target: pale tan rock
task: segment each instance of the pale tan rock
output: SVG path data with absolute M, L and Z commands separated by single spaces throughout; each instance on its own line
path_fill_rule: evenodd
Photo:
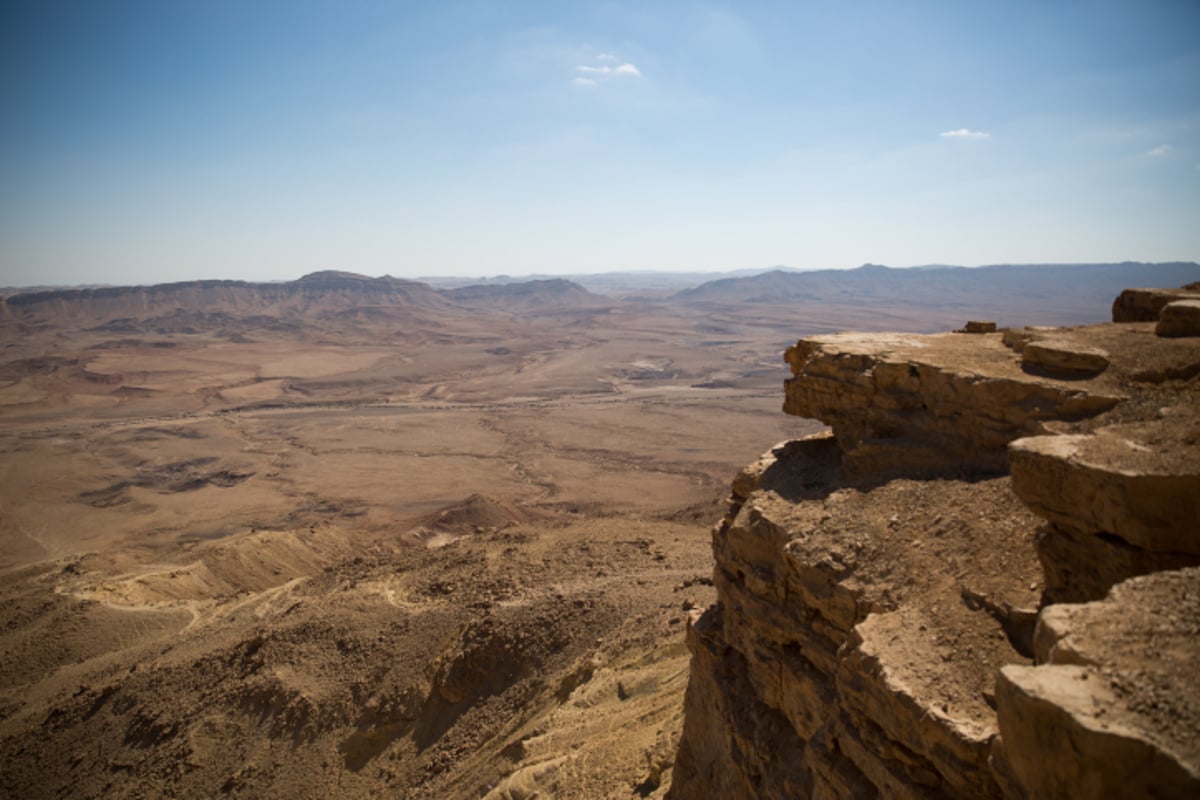
M 1164 307 L 1168 304 L 1177 300 L 1200 299 L 1200 292 L 1184 289 L 1146 288 L 1131 288 L 1123 291 L 1114 301 L 1112 309 L 1112 322 L 1157 322 Z
M 839 699 L 852 718 L 862 718 L 880 729 L 889 741 L 905 747 L 908 764 L 891 768 L 908 776 L 908 782 L 944 788 L 953 796 L 996 797 L 1001 793 L 988 765 L 992 735 L 996 732 L 992 715 L 983 698 L 954 689 L 962 683 L 954 674 L 956 665 L 942 660 L 919 631 L 923 615 L 917 609 L 906 609 L 886 614 L 873 614 L 857 626 L 840 663 L 837 681 Z M 851 756 L 855 763 L 869 775 L 869 764 Z M 886 748 L 877 744 L 875 754 L 880 755 Z
M 996 594 L 999 581 L 1016 584 L 1012 604 L 1033 605 L 1036 570 L 1027 533 L 1036 521 L 1011 494 L 1006 477 L 979 482 L 898 480 L 869 490 L 842 486 L 836 475 L 840 449 L 829 434 L 777 445 L 739 476 L 730 516 L 713 532 L 714 580 L 721 608 L 692 630 L 693 659 L 681 756 L 671 784 L 680 797 L 773 796 L 856 798 L 878 793 L 890 797 L 994 797 L 1000 794 L 987 766 L 995 719 L 984 697 L 991 692 L 992 671 L 979 669 L 977 657 L 996 664 L 1019 657 L 992 616 L 963 606 L 957 585 L 943 575 L 938 547 L 913 547 L 921 536 L 941 537 L 962 558 L 961 579 Z M 754 794 L 738 795 L 718 769 L 754 776 Z M 982 497 L 1015 527 L 1007 531 L 977 512 L 971 501 Z M 807 786 L 793 795 L 769 795 L 762 786 L 794 785 L 802 773 Z M 920 511 L 930 505 L 954 511 L 942 516 Z
M 1144 437 L 1145 426 L 1113 426 L 1088 435 L 1039 436 L 1016 440 L 1009 447 L 1014 491 L 1035 513 L 1060 526 L 1088 533 L 1111 533 L 1132 545 L 1150 551 L 1200 555 L 1200 458 L 1194 445 L 1161 443 L 1155 447 L 1169 450 L 1175 446 L 1181 451 L 1175 459 L 1160 456 L 1148 445 L 1137 440 Z
M 1194 390 L 1196 355 L 1187 340 L 1160 339 L 1149 325 L 1105 325 L 1067 329 L 1028 329 L 972 335 L 845 334 L 807 338 L 789 350 L 785 411 L 826 421 L 832 434 L 777 445 L 736 478 L 727 516 L 713 533 L 714 581 L 721 611 L 689 641 L 694 653 L 680 760 L 674 778 L 681 797 L 909 798 L 1195 796 L 1197 659 L 1200 570 L 1131 604 L 1128 577 L 1200 561 L 1196 517 L 1200 414 Z M 1035 636 L 1036 607 L 1041 603 L 1101 597 L 1115 585 L 1116 604 L 1044 608 Z M 1023 487 L 1015 493 L 1013 478 L 980 476 L 1008 469 L 1010 459 Z M 1030 653 L 1053 664 L 1030 667 Z
M 1044 338 L 1028 342 L 1024 347 L 1022 353 L 1022 364 L 1027 370 L 1064 378 L 1097 375 L 1109 367 L 1109 355 L 1103 349 L 1083 346 L 1066 341 L 1049 338 Z
M 926 336 L 883 334 L 836 334 L 803 339 L 784 354 L 795 377 L 785 382 L 785 412 L 815 418 L 830 425 L 845 454 L 843 465 L 851 475 L 955 472 L 964 470 L 1003 471 L 1007 468 L 1006 444 L 1016 438 L 1043 432 L 1046 421 L 1086 418 L 1114 407 L 1120 395 L 1081 388 L 1023 372 L 1017 355 L 995 333 L 966 337 L 944 334 Z
M 1059 329 L 1043 326 L 1027 326 L 1025 327 L 1005 329 L 1002 334 L 1002 342 L 1008 347 L 1019 353 L 1023 351 L 1025 345 L 1032 341 L 1037 340 L 1055 332 Z
M 1173 301 L 1164 306 L 1155 329 L 1156 335 L 1163 337 L 1193 337 L 1200 336 L 1200 296 L 1195 299 Z
M 1076 666 L 1021 667 L 1012 665 L 1003 668 L 997 686 L 998 713 L 1004 744 L 1004 757 L 1027 796 L 1042 798 L 1093 798 L 1134 797 L 1195 798 L 1200 790 L 1200 784 L 1193 773 L 1123 724 L 1105 719 L 1118 699 L 1089 668 Z
M 1194 679 L 1200 657 L 1200 568 L 1136 577 L 1117 586 L 1106 600 L 1080 605 L 1056 605 L 1043 609 L 1034 647 L 1042 667 L 1004 666 L 997 684 L 996 699 L 1003 746 L 996 753 L 1029 797 L 1200 797 L 1200 684 Z

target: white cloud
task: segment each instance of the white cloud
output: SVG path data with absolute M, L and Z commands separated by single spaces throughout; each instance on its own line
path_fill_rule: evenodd
M 1172 149 L 1170 145 L 1166 144 L 1161 145 L 1153 148 L 1145 153 L 1144 155 L 1148 157 L 1160 157 L 1168 154 Z
M 578 85 L 593 86 L 614 78 L 627 77 L 641 77 L 642 73 L 635 64 L 626 62 L 615 65 L 607 63 L 598 65 L 577 65 L 574 70 L 579 74 L 572 82 Z M 616 62 L 618 59 L 610 54 L 604 53 L 597 57 L 597 60 Z
M 979 131 L 975 131 L 965 128 L 962 128 L 954 130 L 944 131 L 939 134 L 940 137 L 945 138 L 968 139 L 982 139 L 990 137 L 990 133 Z
M 581 65 L 576 67 L 577 71 L 587 74 L 604 75 L 626 75 L 641 76 L 640 70 L 634 65 L 630 63 L 624 63 L 615 67 L 605 65 L 603 66 L 597 66 Z

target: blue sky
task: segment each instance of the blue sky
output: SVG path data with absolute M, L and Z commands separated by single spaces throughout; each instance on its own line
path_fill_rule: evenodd
M 574 273 L 632 269 L 715 270 L 773 266 L 850 267 L 866 262 L 892 264 L 1200 259 L 1200 2 L 742 2 L 727 5 L 673 2 L 335 2 L 226 0 L 0 0 L 0 285 L 142 283 L 200 278 L 289 279 L 321 268 L 400 276 Z

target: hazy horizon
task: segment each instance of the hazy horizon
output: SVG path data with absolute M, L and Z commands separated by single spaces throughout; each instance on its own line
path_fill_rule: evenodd
M 1189 264 L 1200 268 L 1200 261 L 1149 262 L 1124 261 L 1120 262 L 1039 262 L 992 264 L 960 264 L 938 263 L 897 265 L 868 262 L 852 266 L 830 267 L 795 267 L 787 265 L 709 270 L 677 269 L 613 270 L 589 273 L 517 273 L 397 276 L 386 273 L 370 274 L 335 268 L 319 270 L 284 278 L 257 279 L 227 276 L 192 279 L 179 279 L 134 283 L 95 282 L 70 284 L 52 283 L 17 285 L 0 285 L 0 291 L 14 290 L 18 292 L 63 289 L 114 288 L 212 280 L 244 281 L 250 283 L 289 283 L 319 272 L 340 272 L 370 279 L 397 278 L 427 283 L 432 286 L 466 286 L 475 283 L 515 283 L 541 280 L 564 279 L 586 283 L 601 282 L 606 278 L 627 278 L 630 285 L 650 289 L 656 278 L 675 286 L 696 286 L 714 280 L 752 277 L 778 271 L 794 273 L 827 272 L 847 272 L 869 267 L 893 270 L 980 269 L 992 268 L 1118 266 L 1123 264 L 1149 266 L 1157 264 Z M 684 278 L 696 278 L 698 282 L 684 282 Z
M 0 14 L 0 286 L 143 284 L 200 279 L 290 280 L 325 268 L 406 278 L 600 274 L 610 272 L 729 272 L 747 264 L 848 268 L 870 262 L 900 265 L 1200 261 L 1200 66 L 1200 5 L 1119 0 L 1102 4 L 818 3 L 494 4 L 467 0 L 417 7 L 369 2 L 153 3 L 11 2 Z

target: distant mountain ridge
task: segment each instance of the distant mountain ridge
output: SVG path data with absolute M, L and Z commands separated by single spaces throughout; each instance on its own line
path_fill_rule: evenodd
M 869 264 L 851 270 L 818 270 L 803 272 L 775 270 L 748 277 L 723 278 L 675 293 L 675 299 L 693 301 L 710 299 L 728 302 L 735 299 L 745 302 L 777 302 L 783 300 L 852 295 L 860 299 L 883 298 L 894 303 L 897 291 L 919 290 L 923 293 L 910 299 L 922 302 L 947 302 L 966 293 L 1000 290 L 1019 295 L 1044 296 L 1047 291 L 1087 291 L 1109 300 L 1130 286 L 1174 286 L 1200 279 L 1200 265 L 1194 262 L 994 265 L 979 267 L 936 266 L 895 268 Z
M 531 280 L 522 282 L 480 284 L 439 291 L 454 302 L 469 306 L 503 304 L 508 306 L 535 307 L 545 307 L 555 305 L 569 305 L 574 307 L 590 305 L 608 305 L 608 300 L 589 291 L 577 283 L 561 278 Z
M 492 280 L 470 285 L 435 288 L 425 283 L 388 276 L 372 277 L 336 270 L 315 272 L 289 282 L 251 282 L 235 280 L 200 280 L 144 286 L 47 289 L 0 296 L 0 322 L 24 324 L 62 323 L 138 328 L 145 320 L 170 318 L 170 329 L 206 329 L 236 317 L 260 317 L 283 322 L 292 319 L 358 315 L 438 315 L 460 313 L 541 314 L 602 309 L 617 303 L 666 300 L 706 314 L 746 305 L 785 309 L 799 321 L 820 319 L 825 326 L 840 327 L 847 315 L 856 315 L 856 326 L 870 325 L 862 316 L 906 309 L 926 316 L 930 327 L 960 324 L 970 318 L 994 319 L 1002 324 L 1038 324 L 1047 320 L 1068 324 L 1105 321 L 1095 315 L 1125 288 L 1140 286 L 1177 286 L 1200 281 L 1200 264 L 1193 262 L 1144 263 L 1127 262 L 1100 264 L 1035 264 L 974 267 L 932 266 L 893 268 L 871 264 L 848 270 L 792 270 L 784 268 L 744 275 L 731 274 L 679 291 L 664 292 L 660 273 L 648 274 L 654 289 L 639 297 L 632 289 L 634 273 L 620 273 L 618 295 L 597 294 L 575 281 L 560 277 L 525 280 Z
M 438 290 L 420 282 L 386 276 L 374 278 L 348 272 L 330 270 L 312 273 L 290 282 L 261 283 L 232 280 L 201 280 L 141 286 L 57 289 L 20 293 L 0 298 L 0 318 L 30 320 L 55 317 L 96 323 L 120 319 L 139 319 L 172 313 L 294 316 L 335 314 L 362 308 L 410 309 L 428 312 L 451 311 L 460 306 L 523 309 L 569 304 L 599 305 L 604 299 L 569 281 L 560 279 L 447 290 Z
M 1200 280 L 1200 264 L 1193 262 L 1144 263 L 1127 262 L 1102 264 L 1040 264 L 963 267 L 942 266 L 891 268 L 870 264 L 851 270 L 824 270 L 805 272 L 772 271 L 749 277 L 718 279 L 674 294 L 673 300 L 692 305 L 764 304 L 793 305 L 798 309 L 822 305 L 868 309 L 924 308 L 946 313 L 961 311 L 964 320 L 981 316 L 1010 324 L 1028 324 L 1050 318 L 1068 324 L 1104 321 L 1103 312 L 1123 289 L 1136 286 L 1173 287 Z

